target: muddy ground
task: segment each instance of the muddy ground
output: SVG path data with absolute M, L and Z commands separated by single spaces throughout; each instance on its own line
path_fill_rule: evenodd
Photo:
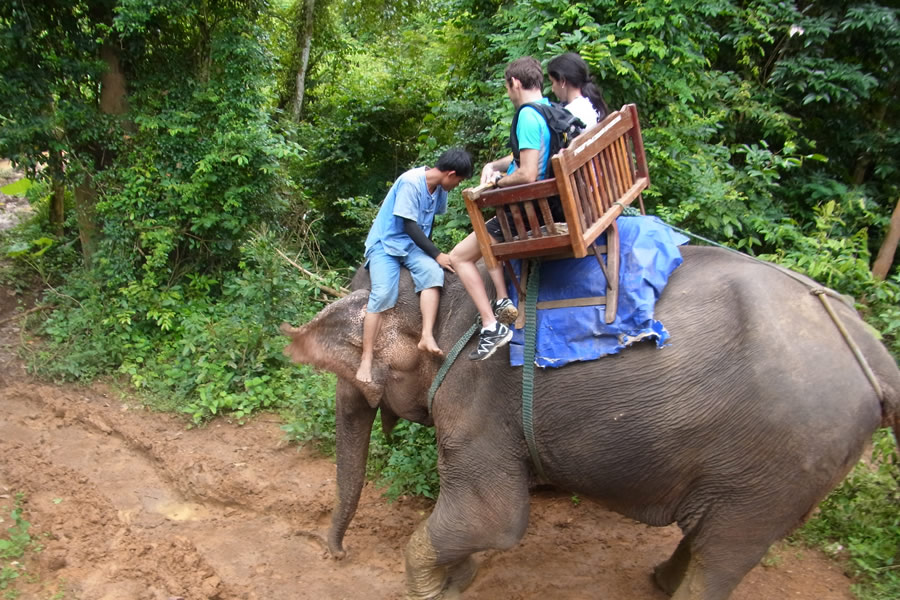
M 0 518 L 0 535 L 6 531 L 15 494 L 25 494 L 24 515 L 43 551 L 29 553 L 24 563 L 27 574 L 12 582 L 21 599 L 138 600 L 314 600 L 397 599 L 403 598 L 403 547 L 414 528 L 431 511 L 429 501 L 409 497 L 390 504 L 369 484 L 345 539 L 348 557 L 341 562 L 325 557 L 317 537 L 326 531 L 335 493 L 336 467 L 331 459 L 286 443 L 277 416 L 264 414 L 241 426 L 223 419 L 192 429 L 183 417 L 149 412 L 135 400 L 100 384 L 89 388 L 51 385 L 29 378 L 15 354 L 23 318 L 10 318 L 27 306 L 10 289 L 0 288 Z M 680 537 L 676 527 L 651 528 L 560 493 L 543 492 L 533 495 L 529 528 L 522 542 L 511 551 L 482 553 L 480 572 L 465 600 L 595 599 L 612 600 L 665 600 L 649 579 L 653 565 L 668 557 Z M 746 577 L 732 599 L 851 600 L 850 583 L 839 565 L 816 551 L 781 543 Z

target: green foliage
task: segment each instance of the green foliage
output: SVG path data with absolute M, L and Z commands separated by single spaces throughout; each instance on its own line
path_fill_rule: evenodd
M 385 494 L 388 498 L 395 499 L 404 494 L 418 495 L 436 499 L 439 489 L 439 481 L 437 469 L 437 451 L 433 429 L 420 424 L 401 421 L 395 428 L 388 440 L 377 427 L 373 432 L 369 455 L 368 467 L 369 473 L 375 477 L 379 485 L 385 488 Z
M 0 192 L 7 195 L 14 196 L 20 196 L 25 194 L 32 185 L 32 181 L 26 178 L 23 178 L 13 183 L 0 187 Z
M 861 461 L 840 486 L 820 505 L 820 513 L 803 527 L 797 535 L 808 542 L 821 546 L 836 557 L 848 559 L 851 572 L 861 583 L 853 587 L 860 600 L 887 600 L 900 597 L 900 574 L 896 571 L 900 556 L 900 511 L 896 510 L 900 502 L 900 478 L 894 440 L 887 429 L 876 434 L 871 461 Z
M 34 547 L 32 538 L 29 532 L 31 525 L 24 517 L 22 508 L 24 496 L 20 493 L 15 496 L 14 506 L 9 514 L 12 524 L 5 528 L 5 533 L 0 536 L 0 588 L 4 593 L 4 597 L 12 599 L 18 597 L 18 593 L 14 587 L 14 580 L 24 574 L 24 566 L 17 560 L 23 557 L 28 549 Z
M 239 248 L 242 258 L 234 271 L 221 272 L 218 279 L 197 274 L 187 276 L 184 284 L 174 284 L 159 294 L 132 284 L 110 292 L 88 279 L 74 284 L 73 294 L 83 297 L 79 304 L 71 303 L 48 315 L 38 330 L 49 340 L 30 359 L 31 368 L 48 376 L 67 379 L 87 379 L 115 371 L 127 376 L 132 385 L 157 398 L 166 398 L 166 408 L 187 412 L 198 422 L 213 415 L 227 414 L 240 419 L 254 410 L 279 408 L 289 404 L 294 394 L 293 370 L 281 354 L 285 341 L 276 331 L 281 322 L 304 322 L 323 306 L 315 298 L 316 284 L 301 278 L 276 252 L 278 237 L 265 230 Z
M 23 292 L 25 288 L 40 285 L 53 294 L 54 287 L 64 280 L 66 274 L 78 270 L 82 259 L 76 247 L 77 237 L 74 215 L 70 213 L 61 235 L 54 231 L 49 222 L 50 189 L 47 181 L 41 180 L 27 188 L 25 195 L 34 212 L 32 217 L 10 230 L 0 232 L 0 255 L 11 260 L 4 262 L 5 282 Z M 71 194 L 66 196 L 66 206 L 71 207 Z M 41 282 L 35 285 L 35 278 Z
M 317 373 L 310 366 L 302 365 L 294 369 L 291 375 L 294 381 L 290 406 L 281 412 L 286 422 L 282 427 L 289 439 L 300 444 L 312 443 L 322 452 L 333 453 L 335 449 L 335 409 L 334 405 L 335 389 L 335 375 L 328 373 Z

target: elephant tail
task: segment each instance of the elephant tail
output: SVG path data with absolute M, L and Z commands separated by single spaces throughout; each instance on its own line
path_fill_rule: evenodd
M 893 371 L 897 376 L 892 378 L 892 382 L 881 381 L 882 427 L 890 427 L 893 431 L 899 455 L 900 453 L 900 370 Z

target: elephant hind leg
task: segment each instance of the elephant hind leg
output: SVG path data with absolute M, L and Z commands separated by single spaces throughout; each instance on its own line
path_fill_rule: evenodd
M 656 584 L 660 589 L 669 595 L 672 596 L 682 583 L 687 572 L 691 557 L 691 552 L 690 548 L 691 540 L 691 536 L 684 536 L 670 558 L 655 567 L 653 577 Z
M 656 581 L 666 592 L 672 594 L 672 600 L 727 600 L 746 574 L 754 567 L 765 554 L 773 539 L 769 537 L 756 540 L 732 536 L 721 539 L 715 539 L 686 536 L 671 558 L 657 568 Z M 672 584 L 677 584 L 673 592 Z

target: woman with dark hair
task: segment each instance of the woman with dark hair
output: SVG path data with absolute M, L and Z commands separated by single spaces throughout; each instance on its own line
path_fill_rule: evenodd
M 585 126 L 589 127 L 604 118 L 609 112 L 601 91 L 593 82 L 587 63 L 577 53 L 566 53 L 552 59 L 548 64 L 547 69 L 551 82 L 553 92 L 567 110 L 584 122 Z

